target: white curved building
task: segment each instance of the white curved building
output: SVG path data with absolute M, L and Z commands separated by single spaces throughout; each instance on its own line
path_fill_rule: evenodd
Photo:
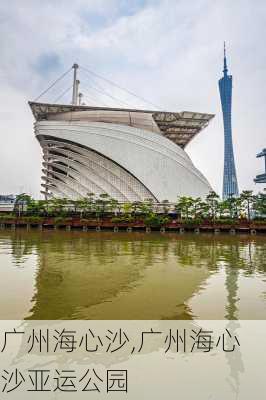
M 93 107 L 73 105 L 57 105 L 29 102 L 36 120 L 35 127 L 35 134 L 43 149 L 43 193 L 47 198 L 54 197 L 64 197 L 75 199 L 85 196 L 90 193 L 97 195 L 105 193 L 121 202 L 132 201 L 142 201 L 148 198 L 160 202 L 166 199 L 173 202 L 181 195 L 196 197 L 206 195 L 211 189 L 210 185 L 206 179 L 194 165 L 184 149 L 187 143 L 202 129 L 208 124 L 213 115 L 187 112 L 178 113 L 138 110 Z

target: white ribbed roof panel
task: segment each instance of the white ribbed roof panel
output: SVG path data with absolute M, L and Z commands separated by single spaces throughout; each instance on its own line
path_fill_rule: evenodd
M 102 122 L 76 121 L 44 120 L 36 122 L 35 129 L 36 135 L 43 147 L 47 148 L 46 142 L 56 140 L 82 147 L 86 152 L 82 151 L 82 157 L 65 152 L 66 163 L 69 156 L 72 162 L 80 162 L 85 156 L 88 160 L 88 166 L 93 162 L 89 160 L 94 153 L 113 162 L 109 167 L 112 173 L 116 175 L 115 168 L 120 167 L 128 178 L 132 193 L 137 193 L 136 200 L 145 197 L 153 197 L 159 201 L 166 199 L 170 201 L 176 201 L 177 196 L 184 195 L 196 197 L 205 195 L 212 189 L 206 179 L 195 167 L 186 153 L 180 148 L 159 133 L 154 132 L 134 127 L 111 123 Z M 125 181 L 122 175 L 117 181 L 111 184 L 117 185 L 115 190 L 110 189 L 109 195 L 115 198 L 118 190 L 124 198 L 128 198 L 128 190 L 121 182 Z M 86 186 L 86 180 L 80 177 L 80 181 L 75 184 L 71 183 L 73 191 L 83 194 Z M 65 182 L 62 186 L 62 191 L 66 191 Z M 57 183 L 60 191 L 60 180 L 57 178 Z M 99 173 L 98 184 L 102 178 Z M 94 179 L 88 172 L 88 178 Z M 54 177 L 49 181 L 54 183 Z M 66 182 L 72 182 L 69 177 Z M 131 195 L 130 200 L 134 200 Z

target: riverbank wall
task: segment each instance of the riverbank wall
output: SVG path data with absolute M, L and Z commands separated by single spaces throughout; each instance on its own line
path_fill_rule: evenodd
M 194 232 L 195 234 L 204 233 L 226 233 L 233 234 L 237 233 L 262 234 L 266 234 L 266 222 L 256 222 L 240 221 L 236 223 L 229 224 L 225 224 L 208 222 L 204 222 L 200 224 L 187 223 L 183 223 L 180 221 L 172 221 L 162 226 L 147 226 L 143 221 L 123 222 L 115 223 L 107 219 L 95 220 L 85 220 L 74 218 L 68 218 L 59 222 L 54 218 L 44 218 L 37 221 L 33 219 L 13 218 L 15 219 L 1 220 L 0 225 L 0 229 L 17 229 L 24 228 L 29 229 L 66 230 L 99 231 L 127 232 L 138 231 L 145 232 L 160 231 L 161 233 L 168 232 L 179 232 L 177 233 Z

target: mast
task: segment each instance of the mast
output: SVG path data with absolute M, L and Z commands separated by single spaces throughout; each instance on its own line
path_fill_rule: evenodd
M 77 70 L 79 67 L 80 66 L 76 63 L 74 63 L 72 67 L 74 69 L 73 80 L 73 86 L 72 101 L 72 105 L 77 105 L 78 90 L 78 86 L 79 82 L 77 79 Z
M 76 82 L 76 86 L 75 101 L 76 101 L 75 104 L 77 105 L 78 104 L 78 100 L 79 86 L 80 82 L 77 78 Z

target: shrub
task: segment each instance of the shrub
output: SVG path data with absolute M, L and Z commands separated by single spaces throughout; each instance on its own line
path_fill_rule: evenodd
M 0 220 L 3 221 L 12 219 L 16 218 L 15 215 L 9 214 L 1 214 L 0 216 Z
M 41 223 L 43 220 L 44 219 L 38 216 L 29 216 L 28 217 L 24 217 L 21 219 L 25 222 L 32 223 Z
M 166 216 L 160 215 L 154 213 L 150 213 L 144 218 L 144 222 L 147 227 L 160 227 L 167 224 L 170 220 L 170 218 Z
M 222 218 L 218 219 L 214 222 L 217 224 L 232 225 L 236 224 L 238 220 L 227 218 Z
M 186 219 L 182 221 L 183 224 L 189 227 L 197 226 L 201 224 L 202 223 L 202 219 L 196 218 L 198 219 L 193 219 L 189 218 L 191 219 Z
M 54 223 L 55 225 L 59 225 L 65 220 L 64 217 L 59 216 L 54 218 Z
M 130 215 L 122 215 L 120 216 L 116 216 L 112 218 L 111 217 L 111 222 L 116 223 L 121 223 L 132 222 L 134 221 L 134 217 Z
M 251 222 L 253 222 L 258 225 L 266 225 L 266 219 L 255 219 Z

